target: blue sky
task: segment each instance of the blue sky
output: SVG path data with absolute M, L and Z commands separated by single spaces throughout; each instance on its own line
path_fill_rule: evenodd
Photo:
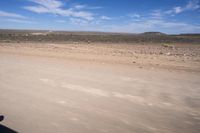
M 158 31 L 171 34 L 184 33 L 200 33 L 200 0 L 2 0 L 0 3 L 0 28 L 7 29 L 33 29 L 56 30 L 79 31 L 92 31 L 115 32 L 124 32 L 139 33 L 151 31 Z

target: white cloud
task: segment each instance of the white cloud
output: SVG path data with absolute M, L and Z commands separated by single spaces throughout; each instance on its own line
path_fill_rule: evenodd
M 49 13 L 49 9 L 46 8 L 41 6 L 25 6 L 27 7 L 23 7 L 26 9 L 33 12 L 40 13 Z
M 75 5 L 71 8 L 79 10 L 84 9 L 91 10 L 102 9 L 104 7 L 98 6 L 89 6 L 85 4 L 77 4 Z
M 64 5 L 63 4 L 63 3 L 57 0 L 28 0 L 30 1 L 38 4 L 49 9 L 56 9 Z
M 180 7 L 174 7 L 174 12 L 177 14 L 182 12 L 184 10 Z
M 84 5 L 78 4 L 73 7 L 74 8 L 78 10 L 83 9 L 87 7 L 87 5 Z
M 2 11 L 0 9 L 0 17 L 5 17 L 12 18 L 25 19 L 26 17 L 19 14 L 13 13 Z
M 89 22 L 85 20 L 77 18 L 70 18 L 70 21 L 72 25 L 81 26 L 85 26 L 89 24 Z
M 150 15 L 153 17 L 151 18 L 157 19 L 161 19 L 163 16 L 163 14 L 161 10 L 154 10 Z
M 128 14 L 129 17 L 134 18 L 140 18 L 142 16 L 140 14 L 134 13 L 132 14 Z
M 197 0 L 192 0 L 190 1 L 189 1 L 185 8 L 185 10 L 195 10 L 199 8 L 200 8 L 199 1 Z
M 154 19 L 162 19 L 167 15 L 173 16 L 177 14 L 179 14 L 186 11 L 191 11 L 199 9 L 200 7 L 198 4 L 199 3 L 198 0 L 191 0 L 193 1 L 189 1 L 185 6 L 177 6 L 172 8 L 172 9 L 164 11 L 162 10 L 154 10 L 154 11 L 150 13 L 150 17 Z
M 125 24 L 121 24 L 107 26 L 106 30 L 107 29 L 111 30 L 109 31 L 118 32 L 123 32 L 140 33 L 150 31 L 159 31 L 171 34 L 172 33 L 199 33 L 200 31 L 200 26 L 198 25 L 194 25 L 186 23 L 180 22 L 169 21 L 165 20 L 152 19 L 148 19 L 143 21 L 137 22 L 132 22 Z M 180 30 L 177 30 L 178 29 Z
M 100 19 L 105 20 L 111 20 L 111 18 L 107 16 L 101 16 Z
M 70 20 L 72 25 L 68 29 L 72 30 L 83 31 L 95 31 L 112 32 L 116 32 L 135 33 L 141 33 L 151 31 L 155 31 L 162 32 L 170 34 L 189 33 L 199 33 L 200 31 L 200 26 L 182 22 L 177 21 L 173 21 L 153 19 L 147 19 L 142 21 L 134 22 L 133 21 L 129 22 L 123 22 L 116 24 L 96 24 L 92 22 L 85 21 L 81 19 L 71 18 Z
M 89 20 L 93 20 L 94 18 L 94 14 L 90 12 L 86 11 L 83 11 L 79 10 L 79 9 L 83 8 L 83 6 L 81 7 L 80 5 L 75 8 L 66 9 L 62 9 L 64 8 L 62 6 L 65 4 L 60 1 L 56 0 L 29 0 L 32 2 L 38 4 L 34 6 L 25 6 L 24 8 L 27 10 L 37 13 L 49 13 L 58 15 L 62 16 L 75 17 L 84 19 Z M 77 9 L 78 7 L 78 10 Z
M 36 23 L 33 21 L 27 20 L 27 17 L 24 16 L 19 14 L 9 12 L 1 11 L 0 9 L 0 17 L 2 21 L 10 22 L 21 23 Z
M 33 24 L 37 22 L 26 20 L 18 19 L 10 18 L 6 18 L 8 19 L 3 19 L 3 21 L 11 22 L 20 23 L 26 23 Z
M 165 14 L 177 14 L 187 11 L 191 11 L 196 10 L 200 8 L 199 1 L 197 0 L 192 0 L 190 1 L 184 6 L 183 7 L 179 6 L 173 8 L 173 9 L 166 11 L 165 10 Z

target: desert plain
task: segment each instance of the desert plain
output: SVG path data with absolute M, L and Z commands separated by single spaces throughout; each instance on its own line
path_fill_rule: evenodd
M 200 35 L 167 35 L 160 33 L 146 33 L 140 34 L 110 33 L 72 32 L 40 31 L 23 31 L 1 30 L 0 37 L 0 114 L 5 116 L 4 120 L 1 124 L 19 133 L 56 133 L 124 133 L 199 133 L 200 129 Z

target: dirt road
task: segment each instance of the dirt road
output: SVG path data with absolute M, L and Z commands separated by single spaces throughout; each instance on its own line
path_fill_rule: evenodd
M 82 61 L 76 61 L 54 58 L 19 55 L 7 53 L 0 53 L 0 113 L 6 117 L 2 124 L 20 133 L 86 133 L 97 133 L 101 132 L 118 133 L 198 133 L 200 130 L 200 73 L 196 72 L 179 71 L 163 69 L 141 68 L 128 65 L 119 65 Z

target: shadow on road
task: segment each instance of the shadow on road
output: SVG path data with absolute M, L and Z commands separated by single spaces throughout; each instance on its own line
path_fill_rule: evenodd
M 0 124 L 0 133 L 17 133 L 17 132 L 5 126 Z

